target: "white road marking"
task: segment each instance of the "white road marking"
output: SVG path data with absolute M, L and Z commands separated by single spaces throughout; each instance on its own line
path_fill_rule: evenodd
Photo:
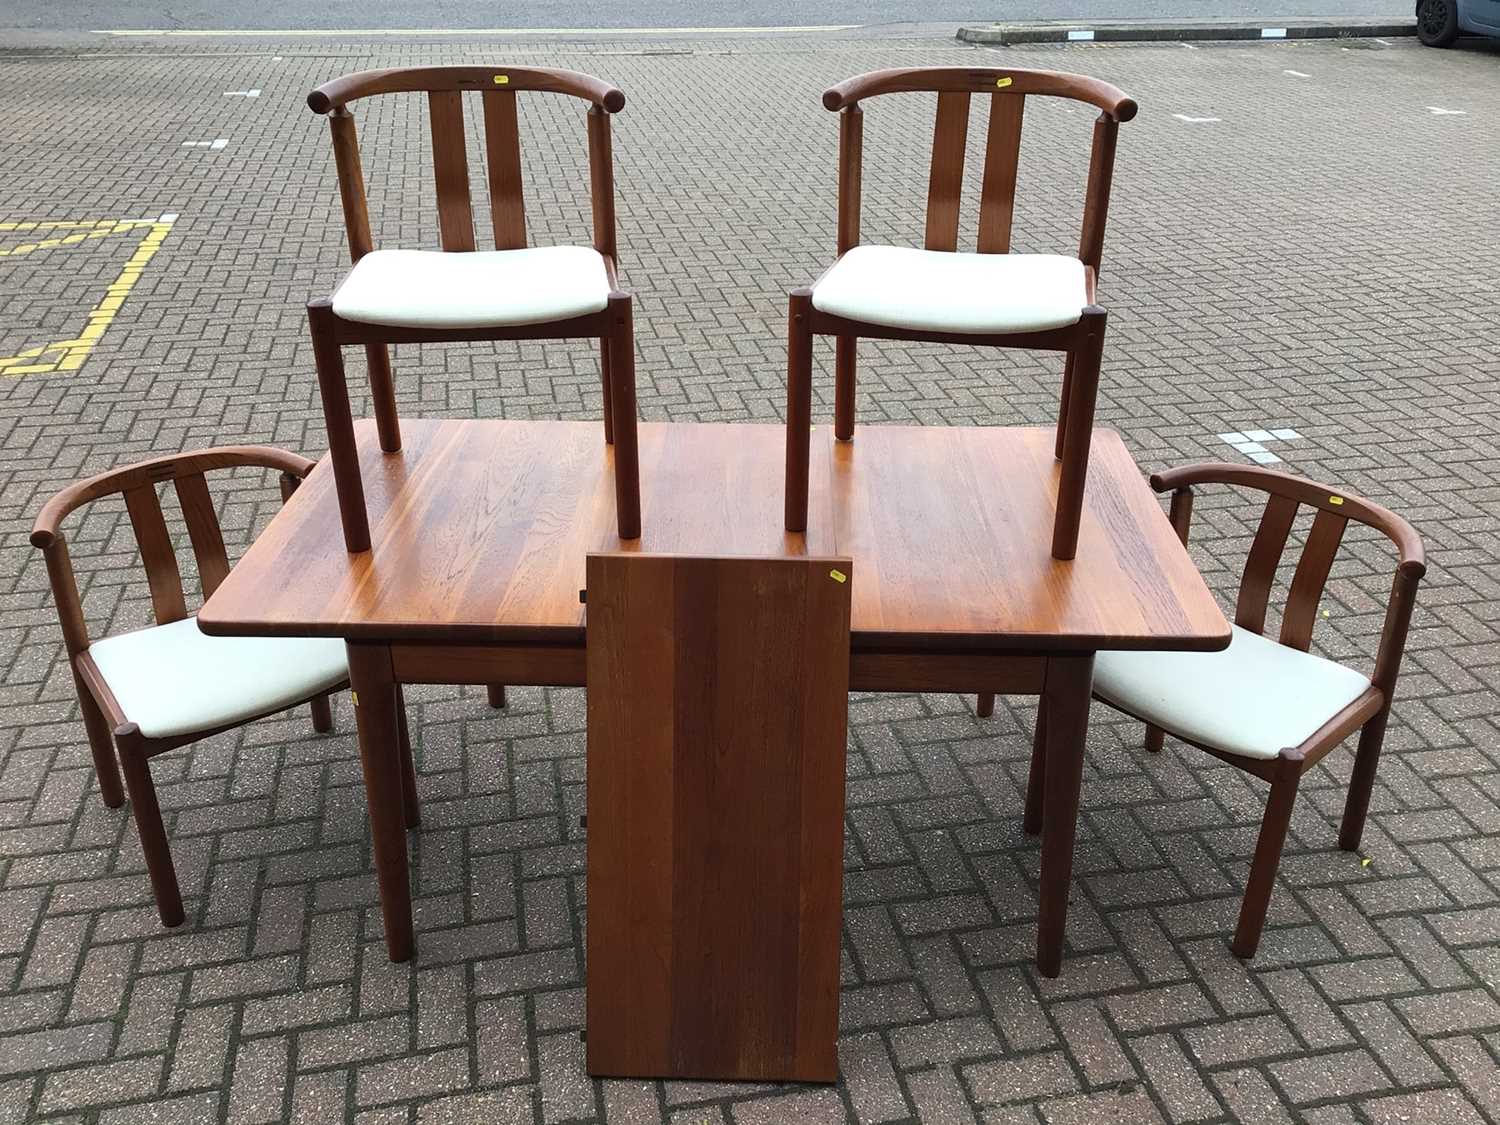
M 211 141 L 188 141 L 182 143 L 182 147 L 198 147 L 209 148 L 215 150 L 220 150 L 226 147 L 228 143 L 227 138 L 219 138 Z
M 1450 109 L 1434 106 L 1428 106 L 1429 111 L 1435 116 L 1442 115 L 1467 115 L 1467 111 Z
M 250 89 L 248 90 L 225 91 L 223 96 L 237 96 L 249 98 L 257 98 L 261 96 L 262 91 L 259 89 Z
M 287 37 L 310 38 L 346 37 L 403 37 L 462 36 L 466 37 L 592 35 L 642 36 L 680 34 L 713 34 L 742 35 L 772 32 L 825 32 L 857 29 L 861 24 L 793 25 L 754 27 L 663 27 L 493 28 L 397 28 L 375 29 L 102 29 L 91 33 L 115 37 Z
M 1266 442 L 1295 440 L 1301 436 L 1296 430 L 1283 428 L 1274 430 L 1258 429 L 1222 433 L 1215 435 L 1217 439 L 1229 445 L 1258 464 L 1269 464 L 1280 463 L 1282 459 L 1265 447 Z
M 1285 75 L 1302 78 L 1307 78 L 1312 75 L 1296 70 L 1287 69 L 1283 71 Z
M 1186 123 L 1216 123 L 1222 120 L 1217 117 L 1201 117 L 1191 116 L 1175 112 L 1172 116 Z

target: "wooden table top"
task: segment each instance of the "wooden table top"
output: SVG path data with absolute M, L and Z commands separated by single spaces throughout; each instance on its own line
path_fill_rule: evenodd
M 702 555 L 846 555 L 854 559 L 853 647 L 1076 651 L 1104 648 L 1223 648 L 1230 628 L 1116 432 L 1096 430 L 1077 559 L 1061 563 L 1048 553 L 1058 476 L 1049 428 L 861 427 L 852 443 L 837 443 L 826 425 L 813 432 L 808 533 L 782 531 L 785 430 L 779 425 L 647 423 L 639 427 L 643 536 L 632 543 L 616 537 L 611 453 L 594 422 L 402 420 L 403 452 L 382 454 L 371 421 L 356 425 L 373 549 L 351 557 L 344 548 L 331 469 L 325 457 L 205 605 L 198 617 L 205 633 L 316 636 L 392 641 L 583 643 L 584 607 L 579 600 L 588 552 L 627 550 Z

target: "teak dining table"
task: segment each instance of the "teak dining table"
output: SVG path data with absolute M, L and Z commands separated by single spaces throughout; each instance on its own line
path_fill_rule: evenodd
M 1117 433 L 1096 429 L 1076 559 L 1058 562 L 1047 551 L 1059 484 L 1052 431 L 1040 428 L 867 426 L 850 442 L 837 441 L 826 425 L 814 428 L 809 462 L 810 501 L 806 532 L 783 531 L 784 427 L 752 424 L 642 424 L 638 432 L 643 535 L 627 542 L 616 536 L 612 455 L 593 422 L 405 420 L 403 451 L 383 454 L 373 422 L 355 426 L 371 529 L 371 550 L 352 555 L 344 549 L 332 469 L 321 462 L 201 609 L 199 626 L 210 635 L 338 636 L 346 639 L 388 953 L 393 961 L 407 961 L 414 947 L 405 831 L 417 818 L 413 777 L 404 776 L 397 741 L 397 685 L 412 683 L 586 686 L 585 564 L 590 553 L 641 552 L 701 556 L 846 557 L 852 560 L 848 690 L 1040 695 L 1046 749 L 1040 791 L 1028 793 L 1028 826 L 1042 832 L 1037 963 L 1044 976 L 1058 975 L 1062 954 L 1095 652 L 1110 649 L 1222 650 L 1230 640 L 1229 626 Z M 837 881 L 803 891 L 830 897 L 835 940 L 841 890 Z

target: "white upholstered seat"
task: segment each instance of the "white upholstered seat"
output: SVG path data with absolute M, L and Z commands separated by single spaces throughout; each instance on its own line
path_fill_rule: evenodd
M 341 639 L 305 638 L 212 637 L 200 632 L 195 616 L 183 620 L 94 641 L 88 651 L 128 720 L 135 723 L 145 737 L 164 738 L 212 729 L 291 707 L 348 679 L 345 644 Z
M 333 311 L 341 318 L 358 322 L 410 328 L 447 329 L 498 327 L 554 322 L 605 310 L 611 289 L 603 257 L 591 247 L 561 246 L 498 251 L 454 252 L 392 249 L 373 251 L 360 258 L 333 297 Z
M 1296 747 L 1370 687 L 1370 679 L 1349 668 L 1234 626 L 1229 648 L 1216 652 L 1111 651 L 1097 653 L 1093 689 L 1098 696 L 1139 718 L 1192 741 L 1246 758 L 1274 759 L 1282 749 Z
M 849 249 L 813 287 L 812 306 L 825 313 L 878 325 L 912 330 L 970 334 L 1004 334 L 1050 330 L 1076 324 L 1088 303 L 1085 266 L 1076 258 L 1057 255 L 959 253 L 877 245 L 860 245 Z

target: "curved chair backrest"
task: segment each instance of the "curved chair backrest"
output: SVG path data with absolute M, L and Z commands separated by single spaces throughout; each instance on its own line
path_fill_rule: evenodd
M 927 206 L 925 248 L 952 251 L 957 247 L 960 201 L 971 95 L 990 93 L 990 112 L 982 186 L 977 249 L 982 253 L 1008 253 L 1010 246 L 1023 111 L 1027 94 L 1054 96 L 1083 102 L 1101 109 L 1095 127 L 1078 258 L 1097 272 L 1101 260 L 1118 125 L 1135 117 L 1137 104 L 1110 84 L 1081 75 L 1024 69 L 929 67 L 879 70 L 845 80 L 823 93 L 823 106 L 840 114 L 838 253 L 843 253 L 859 242 L 860 187 L 862 158 L 862 100 L 891 93 L 930 92 L 938 95 Z
M 1347 525 L 1351 519 L 1380 530 L 1395 544 L 1399 559 L 1371 682 L 1389 696 L 1398 672 L 1418 584 L 1426 570 L 1422 539 L 1407 521 L 1382 506 L 1304 478 L 1259 467 L 1217 463 L 1182 467 L 1153 475 L 1149 481 L 1157 492 L 1172 491 L 1172 522 L 1185 544 L 1188 538 L 1194 484 L 1221 483 L 1266 492 L 1267 502 L 1249 553 L 1237 596 L 1235 623 L 1246 630 L 1263 633 L 1271 588 L 1299 507 L 1306 504 L 1317 512 L 1292 578 L 1278 642 L 1303 651 L 1308 651 L 1321 597 Z
M 29 540 L 44 553 L 68 651 L 72 656 L 88 647 L 89 641 L 61 522 L 76 508 L 105 496 L 122 493 L 147 574 L 155 620 L 160 626 L 189 616 L 176 555 L 156 490 L 158 484 L 172 481 L 189 534 L 205 599 L 218 587 L 230 569 L 221 528 L 205 477 L 206 471 L 237 466 L 257 466 L 281 471 L 284 500 L 316 464 L 291 452 L 264 446 L 232 446 L 159 457 L 108 471 L 68 486 L 50 498 L 38 514 Z
M 337 78 L 314 89 L 306 99 L 312 111 L 329 116 L 341 196 L 352 259 L 356 261 L 373 248 L 356 129 L 348 105 L 361 98 L 394 93 L 426 92 L 429 105 L 441 244 L 447 251 L 473 251 L 475 243 L 462 98 L 465 91 L 481 92 L 491 215 L 496 249 L 517 249 L 526 246 L 524 207 L 516 97 L 518 90 L 566 94 L 590 102 L 587 120 L 595 250 L 613 260 L 616 254 L 611 141 L 609 115 L 622 109 L 626 101 L 620 89 L 594 76 L 566 70 L 519 67 L 444 66 L 363 71 Z

